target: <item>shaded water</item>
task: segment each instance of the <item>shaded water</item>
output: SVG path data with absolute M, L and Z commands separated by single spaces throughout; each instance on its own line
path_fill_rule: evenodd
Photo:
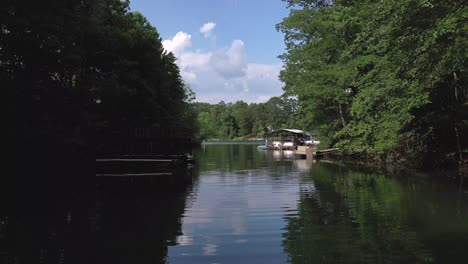
M 402 263 L 460 263 L 468 259 L 468 192 L 451 183 L 437 182 L 423 175 L 392 177 L 371 170 L 321 161 L 293 160 L 291 156 L 273 152 L 258 151 L 255 145 L 209 145 L 194 152 L 197 163 L 194 169 L 193 184 L 185 189 L 164 192 L 80 191 L 42 191 L 34 187 L 17 197 L 16 208 L 2 206 L 0 212 L 0 263 Z M 11 204 L 8 200 L 2 199 L 0 205 Z

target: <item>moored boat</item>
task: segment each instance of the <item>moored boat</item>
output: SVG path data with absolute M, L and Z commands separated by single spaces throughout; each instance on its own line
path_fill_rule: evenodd
M 279 129 L 281 130 L 272 131 L 267 134 L 267 138 L 270 140 L 267 140 L 266 147 L 269 150 L 297 150 L 298 146 L 315 146 L 321 142 L 317 141 L 314 134 L 297 129 Z

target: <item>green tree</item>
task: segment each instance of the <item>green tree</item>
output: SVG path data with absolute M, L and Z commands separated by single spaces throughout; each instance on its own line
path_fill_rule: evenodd
M 225 110 L 220 116 L 221 132 L 224 138 L 232 138 L 236 136 L 239 128 L 237 124 L 237 121 L 233 113 L 232 105 L 228 104 L 228 108 L 227 106 Z
M 79 156 L 84 159 L 91 159 L 96 147 L 114 136 L 116 130 L 122 132 L 135 126 L 148 127 L 158 125 L 164 127 L 181 127 L 188 130 L 188 138 L 192 134 L 196 117 L 191 113 L 190 98 L 193 94 L 183 82 L 173 55 L 164 51 L 158 31 L 139 13 L 129 12 L 129 2 L 120 0 L 68 1 L 51 0 L 44 3 L 16 0 L 10 0 L 0 7 L 0 76 L 5 88 L 7 109 L 16 114 L 9 133 L 17 140 L 13 144 L 18 153 L 31 153 L 31 157 L 42 157 L 47 160 L 50 156 L 66 157 L 70 155 Z
M 288 6 L 291 10 L 290 15 L 277 25 L 277 29 L 285 33 L 287 52 L 281 56 L 286 66 L 279 76 L 285 83 L 285 95 L 297 96 L 301 123 L 306 129 L 319 132 L 323 143 L 340 147 L 345 153 L 394 161 L 412 160 L 416 166 L 435 158 L 442 161 L 462 160 L 467 143 L 463 136 L 467 130 L 467 95 L 466 70 L 467 46 L 462 44 L 467 41 L 466 8 L 462 1 L 436 1 L 416 0 L 394 1 L 364 1 L 290 1 Z
M 267 131 L 282 128 L 297 128 L 297 108 L 295 99 L 284 97 L 273 97 L 265 103 L 254 103 L 248 104 L 242 101 L 238 101 L 235 103 L 227 103 L 221 102 L 215 105 L 211 105 L 206 103 L 195 103 L 194 106 L 198 115 L 200 130 L 200 137 L 206 139 L 208 135 L 220 138 L 227 138 L 251 136 L 264 136 Z
M 200 128 L 198 132 L 198 136 L 199 140 L 211 139 L 212 138 L 216 137 L 216 131 L 214 127 L 213 126 L 214 121 L 212 120 L 209 112 L 203 112 L 198 114 L 197 121 L 198 121 L 198 125 Z
M 250 108 L 248 104 L 242 101 L 237 101 L 236 103 L 232 105 L 233 111 L 233 115 L 239 128 L 238 132 L 238 136 L 247 136 L 251 134 L 252 134 L 253 122 L 253 118 L 254 118 L 250 112 Z

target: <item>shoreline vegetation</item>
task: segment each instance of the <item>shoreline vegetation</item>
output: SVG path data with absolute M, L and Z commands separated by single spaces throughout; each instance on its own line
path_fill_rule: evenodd
M 468 26 L 465 22 L 468 8 L 461 0 L 445 1 L 327 1 L 319 0 L 311 1 L 300 0 L 296 1 L 285 1 L 290 12 L 275 28 L 285 35 L 286 52 L 280 55 L 284 65 L 279 77 L 284 83 L 284 94 L 261 104 L 243 102 L 211 104 L 194 103 L 199 130 L 197 136 L 200 140 L 211 138 L 233 139 L 247 135 L 262 137 L 268 131 L 284 128 L 297 128 L 317 134 L 323 148 L 340 148 L 339 155 L 343 158 L 395 165 L 407 168 L 459 168 L 460 172 L 466 174 L 468 166 L 468 47 Z
M 5 93 L 7 118 L 7 151 L 16 162 L 18 173 L 32 181 L 73 183 L 87 180 L 76 173 L 69 173 L 63 178 L 62 172 L 76 167 L 90 170 L 92 176 L 95 157 L 102 155 L 111 156 L 127 154 L 138 154 L 166 152 L 171 153 L 194 135 L 195 123 L 191 103 L 194 95 L 189 86 L 183 81 L 174 55 L 165 51 L 158 30 L 139 12 L 130 12 L 129 1 L 114 0 L 72 1 L 53 0 L 46 3 L 38 1 L 8 1 L 0 7 L 0 76 Z M 42 171 L 45 177 L 33 177 Z M 94 181 L 91 175 L 88 182 Z M 57 173 L 49 173 L 52 169 Z
M 465 22 L 468 6 L 461 0 L 441 1 L 419 1 L 413 0 L 395 1 L 329 1 L 319 0 L 313 1 L 285 1 L 291 13 L 276 26 L 277 30 L 285 34 L 286 53 L 279 55 L 285 65 L 279 76 L 284 83 L 285 95 L 295 97 L 299 106 L 299 122 L 304 130 L 315 130 L 322 142 L 341 149 L 343 155 L 355 158 L 419 168 L 444 167 L 466 167 L 468 160 L 468 76 L 466 72 L 468 65 L 468 26 Z
M 439 1 L 397 0 L 386 1 L 306 0 L 286 1 L 289 15 L 276 25 L 276 29 L 285 35 L 286 52 L 280 55 L 284 65 L 279 77 L 284 83 L 284 94 L 262 103 L 233 102 L 213 104 L 194 102 L 195 94 L 183 80 L 174 54 L 165 51 L 158 31 L 140 12 L 130 12 L 128 0 L 61 1 L 53 0 L 46 5 L 40 2 L 8 1 L 0 7 L 0 74 L 5 93 L 7 119 L 6 148 L 26 176 L 32 172 L 22 163 L 35 164 L 35 168 L 46 170 L 56 165 L 63 168 L 82 163 L 92 163 L 97 155 L 117 156 L 123 154 L 170 153 L 210 138 L 235 139 L 250 137 L 263 137 L 267 131 L 285 128 L 297 128 L 317 134 L 323 148 L 338 147 L 343 157 L 420 168 L 459 168 L 466 173 L 468 162 L 468 25 L 465 20 L 468 7 L 462 0 Z

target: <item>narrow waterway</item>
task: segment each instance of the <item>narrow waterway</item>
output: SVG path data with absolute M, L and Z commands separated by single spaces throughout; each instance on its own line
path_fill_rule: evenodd
M 14 203 L 10 196 L 5 195 L 0 204 L 0 263 L 180 263 L 445 263 L 464 263 L 468 258 L 468 191 L 461 189 L 445 176 L 437 180 L 422 174 L 406 176 L 390 176 L 359 166 L 321 161 L 294 160 L 288 153 L 259 151 L 256 145 L 225 144 L 221 145 L 208 145 L 193 152 L 197 162 L 194 167 L 192 184 L 178 190 L 148 191 L 111 191 L 79 188 L 50 190 L 33 186 L 16 195 Z
M 196 178 L 181 220 L 183 233 L 177 237 L 175 245 L 169 247 L 167 259 L 170 263 L 389 263 L 457 263 L 468 258 L 468 193 L 458 189 L 456 185 L 437 182 L 423 175 L 408 177 L 391 177 L 368 170 L 320 161 L 294 160 L 290 156 L 274 152 L 259 151 L 252 145 L 227 145 L 207 145 L 196 153 L 197 159 Z

